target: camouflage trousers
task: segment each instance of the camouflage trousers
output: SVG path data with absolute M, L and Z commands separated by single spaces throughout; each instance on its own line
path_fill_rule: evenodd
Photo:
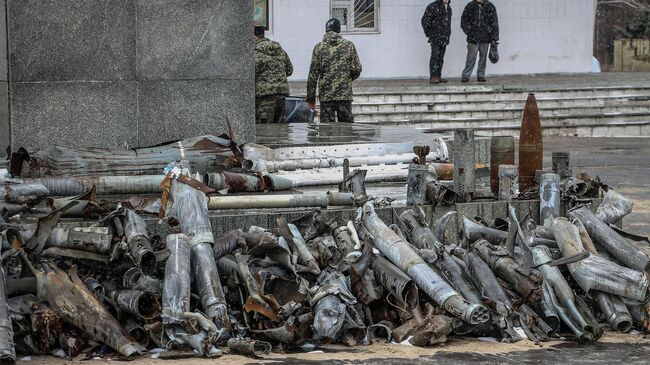
M 320 109 L 320 119 L 321 123 L 332 123 L 336 122 L 338 116 L 338 122 L 347 123 L 354 123 L 354 116 L 352 110 L 352 101 L 330 101 L 328 102 L 321 102 Z
M 256 113 L 256 123 L 283 123 L 285 118 L 285 96 L 279 95 L 268 95 L 270 96 L 256 97 L 255 101 Z

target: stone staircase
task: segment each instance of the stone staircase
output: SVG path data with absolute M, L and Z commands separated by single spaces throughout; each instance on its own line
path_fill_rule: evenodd
M 472 128 L 484 135 L 518 135 L 525 102 L 529 92 L 534 92 L 537 99 L 545 135 L 614 136 L 650 136 L 650 83 L 640 79 L 607 80 L 618 76 L 606 76 L 596 81 L 578 76 L 556 77 L 547 82 L 530 86 L 525 82 L 496 85 L 464 85 L 452 82 L 446 85 L 429 86 L 423 81 L 383 82 L 378 81 L 374 84 L 366 83 L 355 87 L 355 98 L 353 106 L 356 122 L 383 126 L 416 128 L 443 133 L 459 128 Z

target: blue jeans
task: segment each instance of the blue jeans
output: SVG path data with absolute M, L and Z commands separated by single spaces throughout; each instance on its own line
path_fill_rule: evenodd
M 487 61 L 488 52 L 490 43 L 468 43 L 468 50 L 465 68 L 462 73 L 462 79 L 468 79 L 471 77 L 475 64 L 476 64 L 477 54 L 479 55 L 479 61 L 477 73 L 477 78 L 482 80 L 485 76 L 485 73 Z

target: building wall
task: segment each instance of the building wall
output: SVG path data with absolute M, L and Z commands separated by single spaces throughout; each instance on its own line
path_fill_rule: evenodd
M 614 41 L 614 50 L 613 71 L 636 72 L 650 72 L 650 39 L 618 39 Z
M 520 74 L 566 72 L 588 72 L 592 70 L 595 0 L 492 0 L 497 8 L 500 21 L 500 61 L 497 65 L 488 64 L 488 74 Z M 380 34 L 347 34 L 343 36 L 355 43 L 364 67 L 362 78 L 374 79 L 389 78 L 428 78 L 428 61 L 430 50 L 420 24 L 421 17 L 430 0 L 380 0 Z M 330 17 L 329 8 L 330 0 L 270 0 L 272 21 L 269 37 L 280 41 L 295 65 L 293 80 L 306 80 L 312 48 L 322 38 L 325 22 Z M 464 65 L 466 53 L 466 39 L 460 28 L 460 18 L 467 1 L 452 0 L 453 18 L 452 38 L 448 48 L 443 75 L 451 77 L 459 77 Z
M 8 40 L 9 82 L 9 118 L 0 120 L 0 135 L 5 135 L 4 123 L 10 123 L 13 149 L 23 146 L 36 147 L 54 143 L 78 146 L 132 147 L 149 145 L 202 134 L 217 134 L 228 131 L 226 120 L 230 121 L 238 141 L 254 141 L 254 81 L 251 34 L 253 6 L 251 1 L 213 0 L 2 0 L 7 9 L 8 35 L 0 39 Z M 4 148 L 7 138 L 0 138 Z

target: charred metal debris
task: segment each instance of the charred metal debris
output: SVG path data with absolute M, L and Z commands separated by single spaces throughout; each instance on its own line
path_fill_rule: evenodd
M 205 136 L 149 148 L 127 151 L 54 147 L 30 152 L 22 148 L 12 156 L 10 170 L 0 175 L 0 243 L 2 248 L 0 278 L 0 360 L 15 360 L 17 354 L 47 355 L 60 348 L 71 359 L 138 356 L 154 349 L 189 351 L 196 356 L 217 357 L 226 352 L 261 358 L 273 352 L 294 351 L 307 344 L 338 343 L 354 346 L 385 342 L 427 346 L 445 342 L 449 336 L 490 336 L 506 342 L 529 340 L 539 343 L 562 336 L 584 342 L 597 341 L 606 328 L 626 333 L 634 328 L 650 332 L 649 270 L 650 257 L 640 248 L 648 239 L 621 230 L 617 224 L 632 211 L 633 203 L 599 181 L 584 174 L 572 175 L 568 153 L 553 153 L 553 171 L 542 171 L 541 128 L 533 94 L 527 101 L 519 147 L 521 166 L 514 165 L 514 138 L 492 138 L 490 166 L 477 164 L 473 130 L 458 130 L 454 139 L 452 165 L 446 142 L 437 138 L 431 146 L 396 144 L 268 149 L 257 145 L 237 146 L 228 136 Z M 216 236 L 209 209 L 302 208 L 303 216 L 283 214 L 266 227 L 247 225 Z M 445 206 L 474 201 L 498 200 L 508 213 L 488 223 L 443 207 L 444 215 L 427 216 L 425 205 Z M 406 206 L 389 222 L 381 210 L 391 199 L 368 196 L 365 183 L 402 180 L 408 184 Z M 336 184 L 339 190 L 310 196 L 292 191 L 295 187 Z M 517 199 L 538 198 L 540 212 L 517 212 Z M 351 207 L 345 216 L 326 208 L 335 206 Z M 475 180 L 489 177 L 488 190 L 483 192 Z M 595 210 L 589 202 L 605 193 L 603 201 Z M 107 199 L 116 195 L 132 197 Z

